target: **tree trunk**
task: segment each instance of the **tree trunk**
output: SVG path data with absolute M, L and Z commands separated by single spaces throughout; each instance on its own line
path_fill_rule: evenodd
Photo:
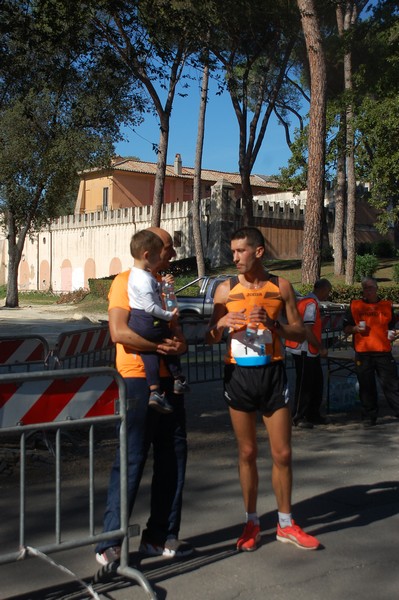
M 347 182 L 347 221 L 346 226 L 347 248 L 346 275 L 345 280 L 346 284 L 352 285 L 354 283 L 355 273 L 356 250 L 355 235 L 356 213 L 356 186 L 355 163 L 355 145 L 353 120 L 354 118 L 353 105 L 350 99 L 346 108 L 346 160 Z M 344 56 L 344 86 L 347 97 L 351 98 L 353 89 L 352 74 L 352 56 L 350 51 L 347 51 Z M 354 2 L 347 1 L 345 5 L 344 27 L 344 31 L 348 32 L 355 22 L 357 17 L 357 8 Z
M 164 111 L 160 116 L 160 138 L 158 150 L 157 169 L 156 171 L 153 200 L 153 208 L 151 226 L 156 227 L 160 227 L 161 219 L 161 212 L 164 196 L 164 190 L 167 156 L 169 136 L 169 126 L 170 116 Z
M 7 289 L 5 306 L 9 308 L 17 308 L 19 304 L 18 295 L 18 270 L 22 254 L 22 251 L 25 239 L 25 234 L 23 237 L 23 241 L 21 241 L 21 236 L 17 242 L 17 234 L 14 215 L 8 210 L 7 219 L 8 245 L 8 255 L 9 259 L 8 264 Z
M 311 97 L 308 148 L 308 167 L 307 196 L 304 231 L 302 274 L 302 283 L 314 283 L 320 276 L 322 219 L 324 199 L 325 138 L 326 126 L 326 72 L 325 61 L 319 24 L 313 0 L 297 0 L 298 7 L 300 12 L 309 61 L 311 84 Z
M 250 182 L 250 178 L 251 170 L 247 168 L 240 169 L 241 180 L 242 186 L 242 202 L 244 210 L 243 219 L 243 225 L 246 226 L 251 225 L 253 221 L 253 200 L 252 187 Z
M 346 196 L 346 171 L 345 167 L 346 153 L 345 149 L 346 129 L 345 113 L 343 111 L 341 114 L 338 136 L 337 167 L 337 181 L 335 199 L 335 214 L 333 242 L 334 254 L 334 275 L 342 275 L 344 271 L 343 251 L 344 231 L 345 204 Z
M 208 97 L 209 69 L 209 65 L 205 63 L 203 71 L 200 105 L 197 136 L 196 150 L 194 172 L 194 185 L 193 190 L 192 213 L 193 234 L 197 266 L 198 277 L 205 276 L 205 264 L 202 240 L 201 231 L 201 218 L 200 214 L 201 200 L 201 171 L 204 135 L 206 109 Z

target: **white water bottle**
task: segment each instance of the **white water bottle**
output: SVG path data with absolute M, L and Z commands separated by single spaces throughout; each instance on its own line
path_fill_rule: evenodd
M 164 282 L 163 285 L 163 291 L 165 302 L 165 309 L 169 311 L 173 311 L 176 308 L 178 308 L 178 304 L 174 289 L 174 287 L 173 283 Z

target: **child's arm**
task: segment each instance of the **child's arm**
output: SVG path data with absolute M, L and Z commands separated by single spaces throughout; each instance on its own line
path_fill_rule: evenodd
M 144 311 L 156 318 L 170 322 L 174 316 L 178 314 L 178 308 L 171 311 L 164 310 L 158 303 L 156 298 L 153 293 L 146 291 L 148 292 L 140 292 L 140 301 Z

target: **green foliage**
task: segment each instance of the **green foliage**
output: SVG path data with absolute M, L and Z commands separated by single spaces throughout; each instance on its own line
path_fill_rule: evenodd
M 115 277 L 115 275 L 104 278 L 98 279 L 94 279 L 90 278 L 88 281 L 90 292 L 93 296 L 100 298 L 107 299 L 112 282 Z
M 393 269 L 392 278 L 394 282 L 399 283 L 399 263 L 395 263 L 397 264 L 393 265 Z
M 355 271 L 355 281 L 360 282 L 363 277 L 372 277 L 377 270 L 379 263 L 377 257 L 371 254 L 366 254 L 363 256 L 356 256 Z
M 330 295 L 330 301 L 338 303 L 349 304 L 352 299 L 361 298 L 361 290 L 360 286 L 352 285 L 334 285 Z
M 78 172 L 96 166 L 107 166 L 114 151 L 114 144 L 120 137 L 120 123 L 134 123 L 135 108 L 142 108 L 141 102 L 135 103 L 136 94 L 122 62 L 118 62 L 106 46 L 93 48 L 92 2 L 62 2 L 58 0 L 33 0 L 29 2 L 14 0 L 4 0 L 0 5 L 0 207 L 3 211 L 2 225 L 7 229 L 9 245 L 9 260 L 7 306 L 16 306 L 18 301 L 17 274 L 20 257 L 25 239 L 54 217 L 72 210 L 78 187 Z

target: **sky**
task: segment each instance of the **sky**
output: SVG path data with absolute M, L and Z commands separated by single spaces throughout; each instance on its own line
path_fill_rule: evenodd
M 216 96 L 216 84 L 210 85 L 209 101 L 207 107 L 202 168 L 230 172 L 238 172 L 238 124 L 228 92 Z M 200 97 L 200 82 L 191 81 L 188 97 L 182 98 L 176 94 L 171 119 L 167 164 L 173 164 L 176 153 L 181 154 L 183 166 L 194 167 L 197 126 Z M 280 168 L 286 166 L 291 153 L 286 143 L 284 129 L 274 119 L 267 128 L 265 138 L 252 172 L 253 174 L 270 175 L 278 174 Z M 136 156 L 144 161 L 156 162 L 157 158 L 152 145 L 159 143 L 159 126 L 156 118 L 148 113 L 143 124 L 133 129 L 123 129 L 123 134 L 126 140 L 117 144 L 115 150 L 121 156 Z

